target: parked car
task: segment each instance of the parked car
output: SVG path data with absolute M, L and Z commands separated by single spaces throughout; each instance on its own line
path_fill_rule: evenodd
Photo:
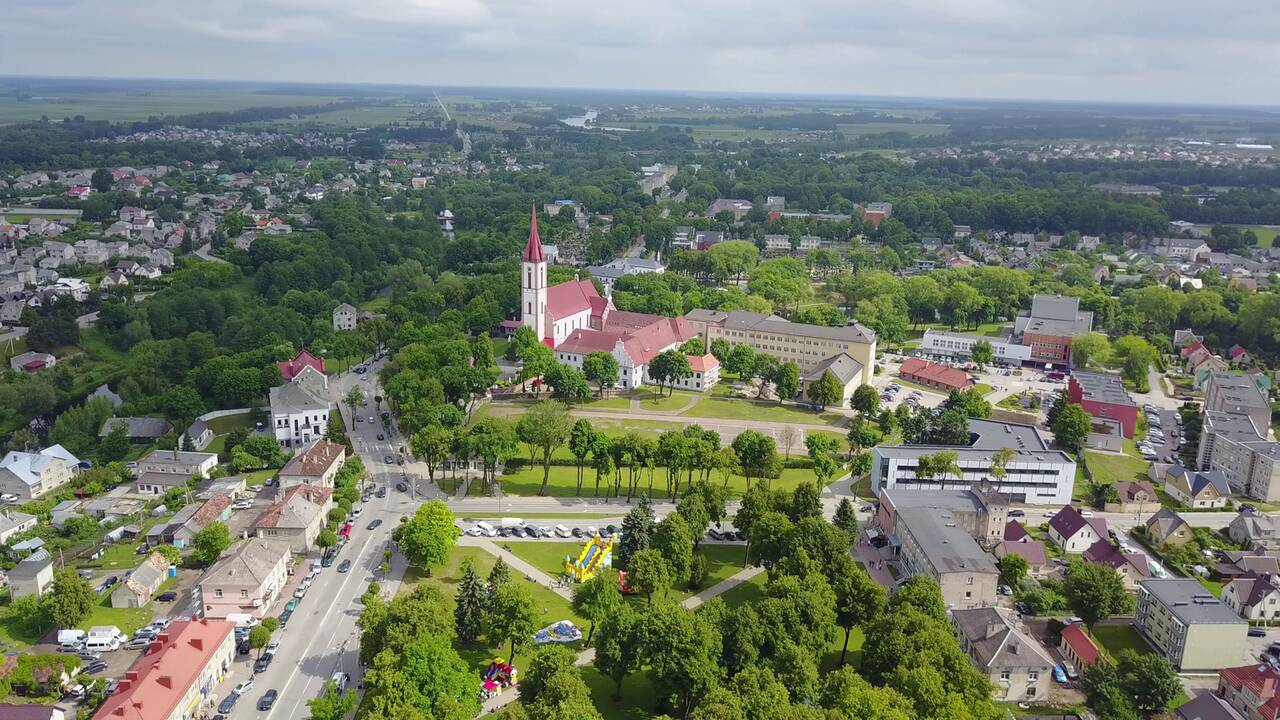
M 82 671 L 90 674 L 100 672 L 106 669 L 108 665 L 105 661 L 101 660 L 91 662 L 84 667 Z
M 409 487 L 406 483 L 402 482 L 397 482 L 394 488 L 398 491 L 405 492 L 409 492 Z M 379 495 L 380 497 L 385 496 L 385 491 Z
M 242 695 L 252 690 L 254 684 L 252 679 L 248 679 L 237 684 L 233 690 L 234 695 Z
M 218 706 L 218 712 L 226 714 L 231 712 L 240 696 L 234 693 L 225 698 Z
M 1012 509 L 1007 513 L 1008 517 L 1025 517 L 1025 511 L 1020 509 Z
M 385 498 L 387 491 L 385 487 L 380 487 L 375 495 L 379 498 Z
M 278 696 L 277 690 L 273 689 L 269 689 L 260 699 L 257 704 L 257 709 L 264 712 L 271 710 Z
M 261 673 L 267 670 L 274 656 L 273 653 L 268 652 L 263 654 L 255 661 L 254 668 L 254 673 Z
M 719 531 L 713 528 L 712 528 L 707 531 L 707 536 L 714 540 L 720 540 L 723 538 L 723 534 Z
M 1258 627 L 1250 627 L 1247 632 L 1248 637 L 1265 637 L 1266 633 L 1265 629 Z
M 584 537 L 584 531 L 580 528 L 576 527 L 572 529 L 571 534 L 574 538 L 580 538 Z
M 166 591 L 157 596 L 156 600 L 160 602 L 171 602 L 175 601 L 177 597 L 177 593 L 174 591 Z

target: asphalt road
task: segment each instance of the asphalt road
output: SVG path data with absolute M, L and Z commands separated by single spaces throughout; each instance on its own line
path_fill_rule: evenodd
M 378 487 L 389 487 L 386 495 L 363 504 L 360 516 L 356 519 L 350 542 L 340 552 L 334 565 L 321 571 L 285 628 L 274 635 L 281 645 L 268 669 L 254 678 L 254 686 L 227 716 L 228 720 L 248 719 L 282 720 L 308 717 L 306 702 L 322 693 L 325 683 L 339 670 L 349 673 L 354 687 L 362 674 L 358 665 L 358 631 L 355 624 L 361 609 L 358 600 L 371 580 L 379 580 L 384 596 L 394 596 L 405 568 L 402 558 L 393 556 L 390 572 L 384 581 L 378 569 L 390 536 L 400 517 L 413 511 L 417 504 L 409 497 L 392 489 L 401 472 L 400 466 L 382 463 L 382 456 L 395 453 L 396 441 L 380 424 L 356 423 L 348 434 L 370 471 L 372 480 Z M 370 372 L 368 382 L 350 373 L 330 380 L 330 392 L 340 398 L 352 384 L 359 384 L 370 397 L 370 409 L 377 382 Z M 252 653 L 248 659 L 237 661 L 232 672 L 220 688 L 219 703 L 238 682 L 252 676 Z M 265 713 L 257 711 L 257 702 L 268 689 L 276 689 L 280 695 L 271 711 Z M 349 573 L 336 572 L 343 559 L 352 561 Z M 383 523 L 372 532 L 366 528 L 375 517 Z M 288 597 L 282 599 L 270 613 L 278 615 Z M 379 442 L 376 437 L 380 431 L 389 439 Z M 299 572 L 306 572 L 307 565 L 299 565 Z

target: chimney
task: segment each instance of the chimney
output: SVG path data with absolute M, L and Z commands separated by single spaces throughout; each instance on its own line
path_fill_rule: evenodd
M 1263 680 L 1260 695 L 1263 699 L 1268 699 L 1274 696 L 1276 687 L 1276 672 L 1268 672 L 1266 676 Z
M 191 646 L 197 650 L 204 650 L 204 642 L 202 638 L 196 637 L 190 640 L 189 643 Z
M 128 690 L 132 687 L 133 679 L 129 678 L 121 680 L 118 685 L 117 689 L 117 693 L 122 693 Z
M 157 679 L 158 684 L 168 689 L 173 689 L 174 684 L 172 676 L 168 675 L 160 675 Z

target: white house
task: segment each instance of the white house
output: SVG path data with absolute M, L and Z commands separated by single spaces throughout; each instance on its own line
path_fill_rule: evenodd
M 357 308 L 345 302 L 340 304 L 333 310 L 332 317 L 332 322 L 334 330 L 354 330 L 357 325 L 359 312 Z
M 269 393 L 273 431 L 276 439 L 283 447 L 303 447 L 324 436 L 328 426 L 330 407 L 326 387 L 327 383 L 324 376 L 310 367 L 306 367 L 289 382 L 271 389 Z
M 77 458 L 60 445 L 53 445 L 36 453 L 9 451 L 0 462 L 0 492 L 16 495 L 23 500 L 29 500 L 54 490 L 70 482 L 80 462 Z
M 1105 540 L 1109 537 L 1105 520 L 1098 518 L 1086 517 L 1073 506 L 1065 506 L 1048 523 L 1049 528 L 1048 532 L 1050 539 L 1066 553 L 1082 553 L 1100 540 Z

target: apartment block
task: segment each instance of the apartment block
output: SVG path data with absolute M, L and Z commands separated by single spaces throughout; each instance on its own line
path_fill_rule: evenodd
M 870 383 L 875 358 L 877 337 L 874 331 L 858 323 L 841 327 L 830 327 L 791 322 L 777 316 L 743 311 L 724 312 L 704 309 L 695 309 L 684 316 L 709 348 L 714 339 L 724 339 L 731 345 L 745 344 L 757 352 L 776 357 L 780 362 L 795 362 L 803 372 L 814 368 L 833 356 L 845 353 L 861 366 L 860 384 Z
M 1204 410 L 1248 415 L 1264 439 L 1270 426 L 1271 410 L 1266 393 L 1259 387 L 1253 377 L 1245 373 L 1229 372 L 1214 372 L 1209 375 L 1204 385 Z
M 1146 579 L 1139 584 L 1134 626 L 1156 651 L 1182 672 L 1217 670 L 1235 665 L 1242 660 L 1248 623 L 1204 588 L 1197 580 L 1185 578 Z

